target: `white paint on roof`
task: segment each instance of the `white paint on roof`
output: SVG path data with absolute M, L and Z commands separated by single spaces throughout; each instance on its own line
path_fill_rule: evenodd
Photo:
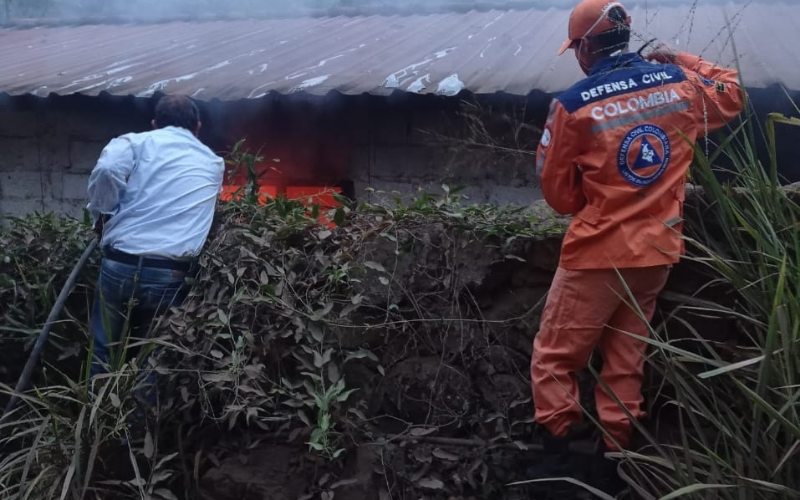
M 138 97 L 150 97 L 156 92 L 163 91 L 171 83 L 177 83 L 194 79 L 198 76 L 224 67 L 230 65 L 230 60 L 226 60 L 196 72 L 183 75 L 158 81 L 152 84 L 145 90 L 135 95 Z
M 192 73 L 190 74 L 183 75 L 181 76 L 173 79 L 174 82 L 179 82 L 191 80 L 196 77 L 198 73 Z
M 315 87 L 325 82 L 331 75 L 324 75 L 322 76 L 316 77 L 305 80 L 293 90 L 295 91 L 299 91 L 307 89 L 313 87 Z
M 419 93 L 426 88 L 425 82 L 430 83 L 431 79 L 430 78 L 430 73 L 421 76 L 408 86 L 407 91 L 415 93 Z
M 494 19 L 485 25 L 484 25 L 483 29 L 486 29 L 490 27 L 494 24 L 501 20 L 506 14 L 506 12 L 503 12 L 500 14 Z
M 230 64 L 230 60 L 226 60 L 221 62 L 210 67 L 204 69 L 197 73 L 200 73 L 209 71 L 213 71 L 224 67 L 229 65 Z
M 90 82 L 94 82 L 93 84 L 82 87 L 74 91 L 79 93 L 103 86 L 110 81 L 116 81 L 106 78 L 109 76 L 132 68 L 141 64 L 142 63 L 124 64 L 117 63 L 110 65 L 106 71 L 102 73 L 98 73 L 86 76 L 73 81 L 68 85 L 55 89 L 58 91 L 74 87 Z
M 443 95 L 448 96 L 452 96 L 456 95 L 465 88 L 464 82 L 460 80 L 457 74 L 453 74 L 444 79 L 440 82 L 438 86 L 437 93 Z
M 71 83 L 65 86 L 61 87 L 55 90 L 58 91 L 63 90 L 68 88 L 83 84 L 84 83 L 102 78 L 107 75 L 104 73 L 100 73 L 98 74 L 94 74 L 80 78 L 71 82 Z
M 446 56 L 456 48 L 457 47 L 451 47 L 437 52 L 433 55 L 436 59 L 440 59 Z
M 484 58 L 485 53 L 491 46 L 493 41 L 494 41 L 498 38 L 496 37 L 492 37 L 487 40 L 487 42 L 488 42 L 485 48 L 481 51 L 479 56 L 480 58 Z
M 103 80 L 101 81 L 93 84 L 82 88 L 80 88 L 74 91 L 76 93 L 81 93 L 104 85 L 109 81 L 107 80 Z
M 268 63 L 264 63 L 259 66 L 255 69 L 252 69 L 248 70 L 248 74 L 252 75 L 259 74 L 263 74 L 267 69 L 269 65 Z
M 267 87 L 276 83 L 275 81 L 270 81 L 270 82 L 260 85 L 252 90 L 248 96 L 248 99 L 255 99 L 260 98 L 266 95 L 266 92 L 258 92 Z
M 317 65 L 317 67 L 322 67 L 326 65 L 329 61 L 335 60 L 339 58 L 344 57 L 344 54 L 340 54 L 326 59 L 321 60 Z
M 161 80 L 151 84 L 148 88 L 140 92 L 135 96 L 140 97 L 148 97 L 152 96 L 156 92 L 161 91 L 165 89 L 171 80 L 167 79 L 168 80 Z
M 147 58 L 148 54 L 143 54 L 128 58 L 113 63 L 105 68 L 107 70 L 111 70 L 119 66 L 127 65 L 132 62 L 145 58 Z M 135 63 L 138 65 L 143 63 Z
M 124 76 L 126 77 L 122 77 L 114 79 L 108 82 L 106 89 L 109 90 L 129 82 L 133 80 L 133 76 Z
M 351 21 L 343 25 L 343 27 L 348 27 L 361 21 L 362 21 L 363 18 L 356 17 Z
M 399 88 L 410 80 L 419 73 L 417 69 L 434 61 L 443 58 L 456 49 L 456 47 L 451 47 L 446 49 L 439 51 L 419 62 L 414 63 L 404 68 L 389 75 L 384 82 L 384 86 L 387 88 Z
M 109 75 L 115 74 L 126 70 L 132 68 L 141 64 L 142 63 L 132 63 L 134 64 L 129 64 L 118 66 L 113 67 L 113 68 L 110 67 L 106 74 Z

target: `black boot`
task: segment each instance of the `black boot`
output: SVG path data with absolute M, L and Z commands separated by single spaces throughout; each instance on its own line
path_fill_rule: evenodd
M 540 479 L 560 477 L 570 477 L 569 445 L 572 440 L 572 435 L 562 436 L 555 436 L 545 430 L 542 438 L 542 442 L 544 449 L 541 459 L 538 463 L 526 470 L 526 474 L 529 479 Z
M 618 473 L 618 466 L 620 462 L 606 457 L 605 454 L 610 451 L 602 438 L 596 449 L 596 453 L 592 461 L 588 483 L 592 486 L 610 495 L 617 495 L 622 492 L 626 485 Z

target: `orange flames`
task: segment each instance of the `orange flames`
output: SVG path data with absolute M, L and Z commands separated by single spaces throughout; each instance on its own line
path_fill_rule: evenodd
M 319 221 L 325 224 L 331 225 L 333 224 L 325 217 L 324 213 L 341 205 L 334 197 L 334 193 L 341 193 L 341 187 L 319 186 L 287 186 L 282 189 L 276 185 L 264 185 L 259 187 L 258 196 L 258 204 L 265 205 L 269 199 L 274 199 L 280 194 L 285 195 L 287 199 L 298 200 L 307 206 L 319 204 L 320 208 Z M 232 185 L 224 185 L 220 198 L 223 201 L 232 201 L 236 195 L 236 199 L 240 199 L 246 189 L 244 185 Z

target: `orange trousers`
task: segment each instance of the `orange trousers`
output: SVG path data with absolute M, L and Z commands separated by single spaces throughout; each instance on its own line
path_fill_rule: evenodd
M 552 284 L 544 310 L 540 329 L 534 340 L 531 372 L 536 421 L 557 437 L 566 435 L 573 424 L 581 423 L 582 417 L 576 373 L 586 367 L 593 350 L 597 347 L 604 361 L 600 376 L 634 418 L 645 416 L 641 409 L 645 343 L 622 332 L 643 336 L 649 336 L 649 328 L 631 304 L 627 286 L 648 322 L 652 319 L 658 295 L 666 283 L 670 269 L 669 265 L 645 268 L 586 270 L 567 270 L 559 267 Z M 595 398 L 600 421 L 607 432 L 623 448 L 628 446 L 633 426 L 625 412 L 598 382 L 595 389 Z M 604 435 L 605 444 L 613 450 L 618 448 L 613 441 Z

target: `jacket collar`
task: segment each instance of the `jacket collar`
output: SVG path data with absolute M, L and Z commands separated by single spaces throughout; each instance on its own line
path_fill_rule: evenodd
M 631 64 L 644 60 L 636 53 L 624 53 L 626 54 L 602 58 L 593 65 L 589 76 L 594 76 L 600 74 L 607 73 L 618 68 L 631 65 Z

